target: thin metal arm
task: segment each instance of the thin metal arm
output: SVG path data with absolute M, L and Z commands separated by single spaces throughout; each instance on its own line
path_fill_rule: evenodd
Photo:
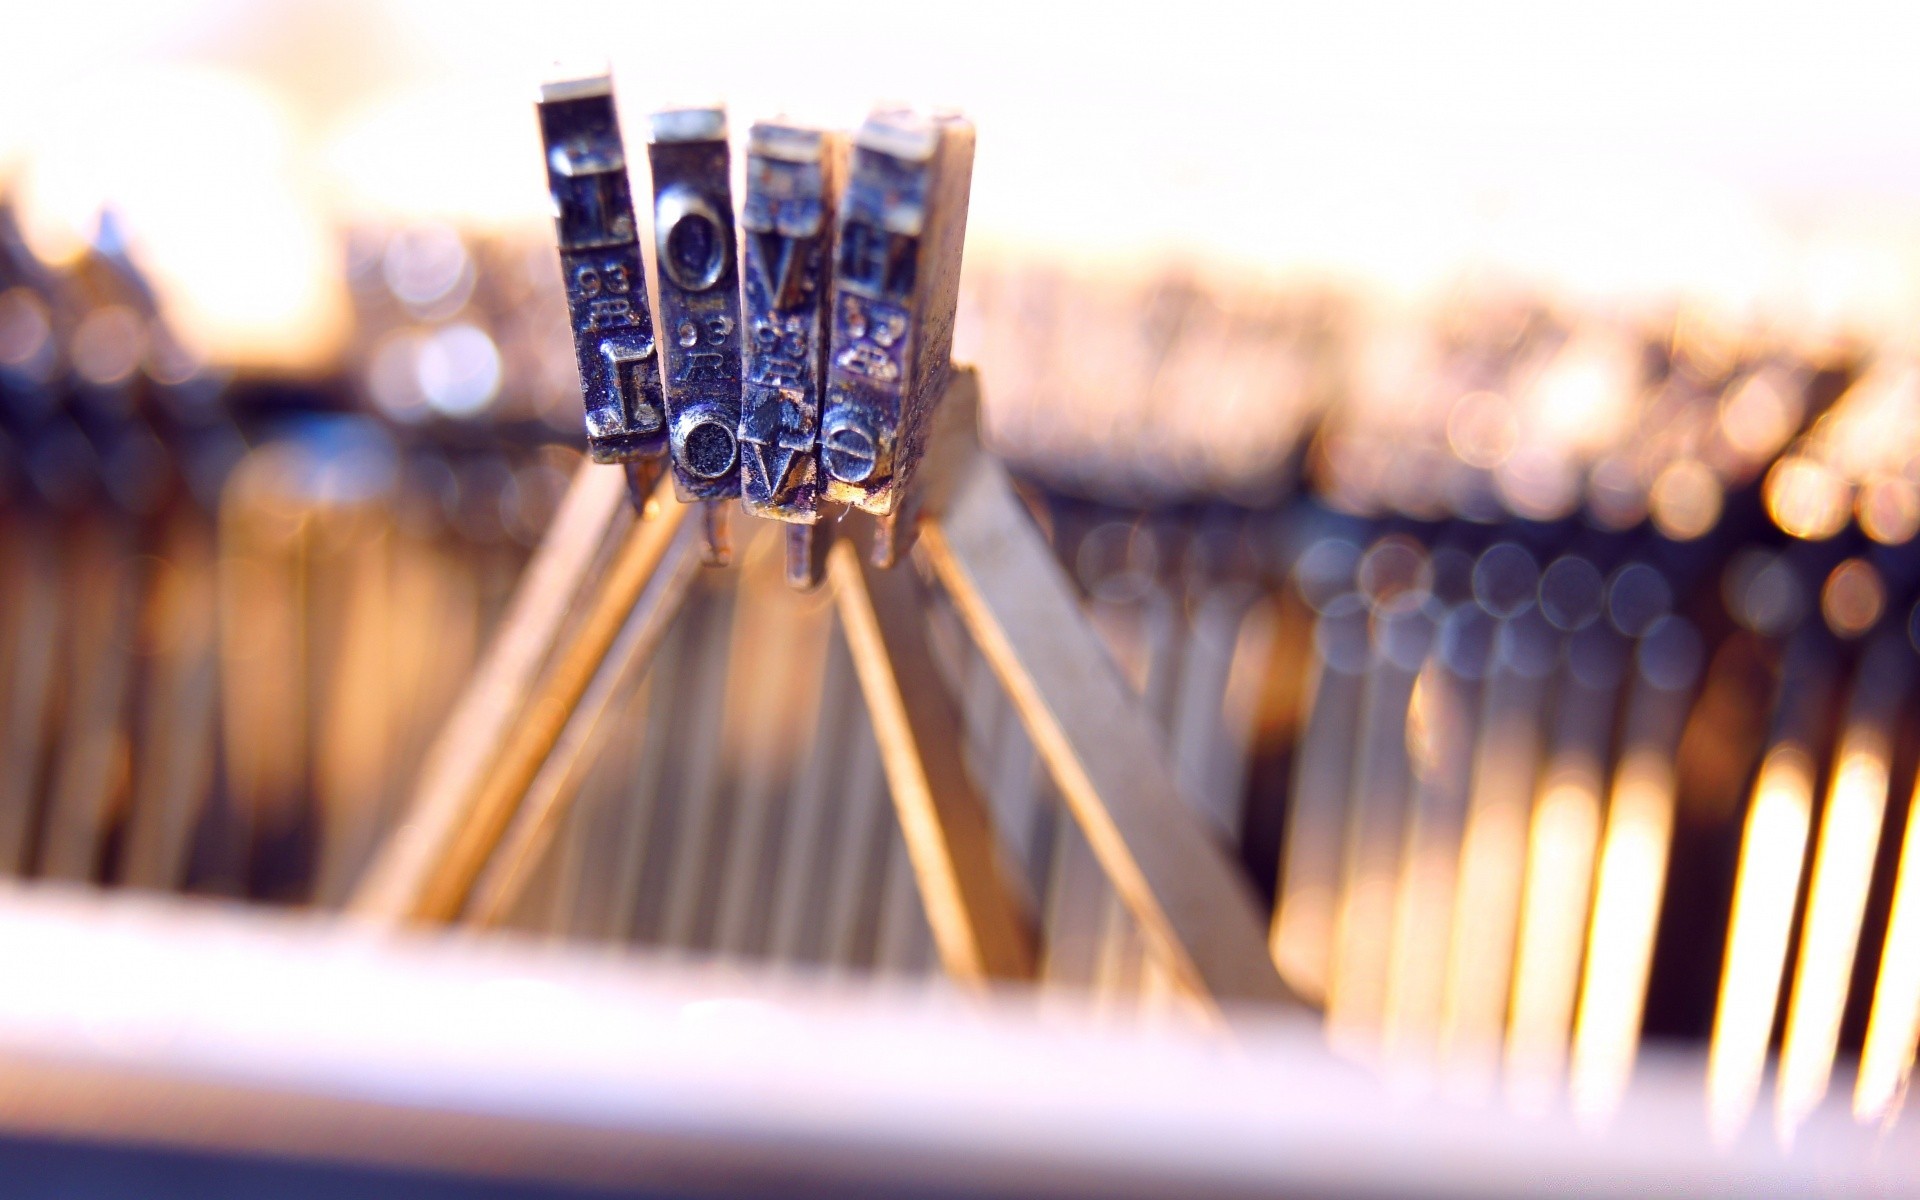
M 693 523 L 683 523 L 571 715 L 465 902 L 464 921 L 479 927 L 499 926 L 512 913 L 614 727 L 608 715 L 618 711 L 618 700 L 648 668 L 666 632 L 683 605 L 702 558 Z
M 572 512 L 572 494 L 536 558 L 499 641 L 437 746 L 423 786 L 396 836 L 349 904 L 348 913 L 384 920 L 449 920 L 456 916 L 468 893 L 681 525 L 686 509 L 672 501 L 668 482 L 658 485 L 646 518 L 635 523 L 593 591 L 578 627 L 536 688 L 531 676 L 553 643 L 621 496 L 623 477 L 616 467 L 582 467 L 605 480 L 611 495 L 604 514 L 591 504 Z M 563 581 L 542 577 L 550 548 L 571 572 Z M 509 651 L 515 673 L 487 674 Z M 441 754 L 458 752 L 466 757 L 465 764 L 442 765 Z M 512 683 L 512 695 L 494 693 Z M 469 715 L 469 701 L 482 711 Z
M 922 551 L 1005 688 L 1102 866 L 1168 972 L 1190 993 L 1212 1002 L 1291 1000 L 1267 953 L 1265 933 L 1251 891 L 1181 797 L 1151 721 L 1125 686 L 1003 468 L 977 446 L 977 380 L 971 371 L 956 372 L 926 469 Z M 497 921 L 572 792 L 618 674 L 650 654 L 666 618 L 653 611 L 642 598 L 652 580 L 659 614 L 675 608 L 672 582 L 684 569 L 668 559 L 686 510 L 658 491 L 652 517 L 635 525 L 592 591 L 588 611 L 535 690 L 533 681 L 620 499 L 617 471 L 601 489 L 586 468 L 531 569 L 498 642 L 433 753 L 412 813 L 349 908 L 363 916 L 453 920 L 505 836 L 510 840 L 501 863 L 482 885 L 475 914 Z M 924 901 L 947 970 L 961 978 L 1030 977 L 1032 939 L 997 864 L 986 805 L 972 791 L 950 698 L 941 690 L 926 640 L 917 582 L 906 571 L 872 573 L 843 543 L 833 554 L 834 587 Z
M 921 526 L 919 547 L 1008 694 L 1105 872 L 1160 960 L 1191 994 L 1212 1001 L 1292 1001 L 1269 956 L 1263 919 L 1238 869 L 1181 798 L 1158 733 L 1087 621 L 1075 592 L 1016 493 L 1004 468 L 974 442 L 978 389 L 971 372 L 957 373 L 936 445 L 945 462 L 929 462 L 929 514 Z
M 496 635 L 427 755 L 405 818 L 388 840 L 347 903 L 348 912 L 371 920 L 403 921 L 415 912 L 425 882 L 467 821 L 477 790 L 526 700 L 626 495 L 621 469 L 583 460 L 553 521 L 522 577 Z
M 927 641 L 925 604 L 911 567 L 879 572 L 864 562 L 851 541 L 839 540 L 829 553 L 828 571 L 848 645 L 873 724 L 891 794 L 934 939 L 947 973 L 955 978 L 975 982 L 991 978 L 1029 979 L 1035 970 L 1032 938 L 1020 905 L 1000 867 L 991 815 L 966 771 L 960 750 L 964 742 L 959 716 L 940 679 Z

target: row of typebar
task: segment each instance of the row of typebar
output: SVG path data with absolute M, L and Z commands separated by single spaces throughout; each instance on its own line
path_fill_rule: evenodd
M 646 474 L 670 463 L 676 494 L 684 502 L 740 498 L 748 512 L 804 527 L 817 522 L 823 503 L 855 506 L 884 519 L 896 513 L 926 432 L 928 412 L 946 382 L 973 154 L 973 128 L 961 117 L 878 111 L 853 135 L 780 122 L 756 122 L 749 134 L 742 213 L 736 229 L 725 110 L 677 107 L 651 115 L 648 144 L 659 312 L 652 312 L 611 81 L 597 77 L 546 85 L 538 107 L 592 456 Z

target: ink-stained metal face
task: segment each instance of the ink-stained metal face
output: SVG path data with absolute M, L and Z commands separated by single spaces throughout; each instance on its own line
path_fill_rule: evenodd
M 819 488 L 817 445 L 826 345 L 825 305 L 831 259 L 832 215 L 845 144 L 838 135 L 805 127 L 762 122 L 751 133 L 742 224 L 747 374 L 739 428 L 742 500 L 750 513 L 803 524 L 816 519 Z
M 971 170 L 973 131 L 963 119 L 884 111 L 871 116 L 855 137 L 848 184 L 839 214 L 831 294 L 831 346 L 819 451 L 827 498 L 854 504 L 882 516 L 892 513 L 917 460 L 930 413 L 946 382 Z
M 660 371 L 624 151 L 609 78 L 597 77 L 547 85 L 542 91 L 539 113 L 565 287 L 581 382 L 590 450 L 595 460 L 607 462 L 656 457 L 666 451 L 667 434 Z
M 661 321 L 667 335 L 663 351 L 663 380 L 676 492 L 683 501 L 718 499 L 739 494 L 737 431 L 740 423 L 742 374 L 741 318 L 725 112 L 719 108 L 670 109 L 653 115 L 649 153 L 653 179 L 656 249 L 658 254 Z

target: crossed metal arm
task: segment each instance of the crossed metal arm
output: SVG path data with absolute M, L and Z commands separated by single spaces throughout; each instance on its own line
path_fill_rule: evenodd
M 1263 919 L 1232 863 L 1181 799 L 1151 720 L 1122 680 L 1001 464 L 977 442 L 978 380 L 971 369 L 955 369 L 922 472 L 917 556 L 949 597 L 1004 688 L 1105 872 L 1163 968 L 1184 992 L 1206 1005 L 1290 1000 L 1269 958 Z M 697 532 L 664 484 L 608 556 L 601 549 L 619 516 L 625 483 L 616 468 L 584 464 L 516 593 L 500 631 L 434 745 L 405 818 L 348 903 L 348 911 L 368 920 L 497 924 L 511 911 L 614 722 L 607 719 L 626 683 L 644 671 L 700 567 Z M 843 538 L 830 551 L 828 578 L 881 751 L 886 777 L 941 962 L 951 977 L 969 982 L 1031 978 L 1037 968 L 1033 933 L 1000 869 L 991 815 L 962 762 L 958 706 L 942 684 L 928 643 L 921 581 L 912 569 L 876 570 Z

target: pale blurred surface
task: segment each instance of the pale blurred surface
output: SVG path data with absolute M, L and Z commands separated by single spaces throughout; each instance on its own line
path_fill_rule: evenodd
M 1327 1052 L 1305 1024 L 1250 1014 L 1233 1045 L 1191 1027 L 1107 1025 L 1073 1000 L 1045 1007 L 923 986 L 855 989 L 800 975 L 545 950 L 504 940 L 482 945 L 381 938 L 292 918 L 0 888 L 0 942 L 25 973 L 0 1000 L 0 1101 L 29 1114 L 18 1133 L 92 1137 L 274 1160 L 454 1171 L 480 1196 L 487 1180 L 517 1179 L 597 1185 L 621 1194 L 1046 1196 L 1419 1196 L 1563 1194 L 1907 1194 L 1917 1177 L 1914 1143 L 1879 1141 L 1829 1106 L 1785 1158 L 1755 1138 L 1718 1152 L 1706 1148 L 1689 1063 L 1650 1055 L 1623 1119 L 1607 1134 L 1582 1131 L 1564 1116 L 1534 1121 L 1401 1095 Z M 353 1195 L 351 1177 L 304 1194 Z
M 450 3 L 445 0 L 53 5 L 10 2 L 0 93 L 0 161 L 20 179 L 37 246 L 55 250 L 86 232 L 102 204 L 118 207 L 183 328 L 218 359 L 310 365 L 337 344 L 345 323 L 336 230 L 351 221 L 438 218 L 490 228 L 538 223 L 544 212 L 530 94 L 552 65 L 612 63 L 628 110 L 720 94 L 741 114 L 795 113 L 848 123 L 879 98 L 964 106 L 981 128 L 972 220 L 973 257 L 1010 247 L 1085 260 L 1223 262 L 1239 272 L 1331 283 L 1385 299 L 1427 298 L 1466 279 L 1507 281 L 1591 302 L 1685 302 L 1737 320 L 1902 337 L 1920 312 L 1920 81 L 1909 65 L 1920 12 L 1879 4 L 1533 6 L 1519 3 L 1189 4 L 1167 11 L 1116 5 L 736 5 Z

